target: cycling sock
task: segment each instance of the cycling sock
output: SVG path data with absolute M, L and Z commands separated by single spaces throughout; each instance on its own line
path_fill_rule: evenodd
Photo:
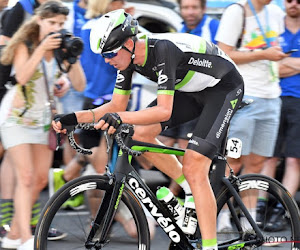
M 192 193 L 189 185 L 183 174 L 180 177 L 175 180 L 177 184 L 179 184 L 183 189 L 185 193 L 186 194 L 190 194 Z
M 38 222 L 40 216 L 41 206 L 39 201 L 35 201 L 37 202 L 33 205 L 32 210 L 32 217 L 30 223 L 31 226 L 36 226 Z
M 202 239 L 202 250 L 216 250 L 218 249 L 217 244 L 217 240 L 216 238 L 214 239 Z
M 13 199 L 0 199 L 0 207 L 1 221 L 0 226 L 9 225 L 10 225 L 14 212 Z

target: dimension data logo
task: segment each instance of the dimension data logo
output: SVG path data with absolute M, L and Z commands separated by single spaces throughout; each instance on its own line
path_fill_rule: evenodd
M 201 60 L 199 59 L 200 58 L 196 59 L 192 57 L 191 57 L 188 62 L 188 64 L 189 64 L 201 67 L 212 68 L 212 62 L 208 60 L 204 59 Z

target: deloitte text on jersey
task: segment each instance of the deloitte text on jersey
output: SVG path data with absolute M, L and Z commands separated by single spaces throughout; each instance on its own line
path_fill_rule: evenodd
M 197 66 L 209 68 L 212 68 L 212 62 L 208 60 L 204 59 L 201 60 L 199 59 L 200 58 L 196 59 L 192 57 L 189 60 L 188 64 L 191 64 Z

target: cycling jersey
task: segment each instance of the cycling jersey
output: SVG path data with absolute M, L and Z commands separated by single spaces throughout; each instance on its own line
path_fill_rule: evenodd
M 225 136 L 229 125 L 230 120 L 236 111 L 242 99 L 244 90 L 243 80 L 234 63 L 224 52 L 215 45 L 200 37 L 188 34 L 177 33 L 179 34 L 163 34 L 141 37 L 145 39 L 146 47 L 145 60 L 143 65 L 135 65 L 131 64 L 126 70 L 118 72 L 114 93 L 129 95 L 131 88 L 131 78 L 134 71 L 135 71 L 158 83 L 158 94 L 174 95 L 172 114 L 170 119 L 161 123 L 162 130 L 175 127 L 188 121 L 198 118 L 197 122 L 187 148 L 213 159 Z M 157 100 L 154 100 L 148 107 L 157 106 Z
M 166 94 L 173 95 L 175 90 L 186 92 L 198 92 L 208 87 L 212 87 L 219 83 L 224 76 L 233 69 L 238 69 L 233 61 L 218 47 L 202 38 L 188 34 L 183 34 L 158 34 L 144 37 L 146 44 L 146 53 L 145 60 L 143 65 L 130 65 L 126 70 L 118 72 L 117 79 L 114 92 L 121 94 L 130 94 L 132 73 L 135 71 L 153 81 L 157 82 L 158 86 L 158 94 Z

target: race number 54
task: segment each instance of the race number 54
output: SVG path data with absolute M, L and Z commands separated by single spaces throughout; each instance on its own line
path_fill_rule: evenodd
M 229 138 L 227 144 L 227 155 L 228 157 L 237 159 L 238 158 L 241 156 L 242 146 L 242 141 L 240 139 L 236 138 Z

